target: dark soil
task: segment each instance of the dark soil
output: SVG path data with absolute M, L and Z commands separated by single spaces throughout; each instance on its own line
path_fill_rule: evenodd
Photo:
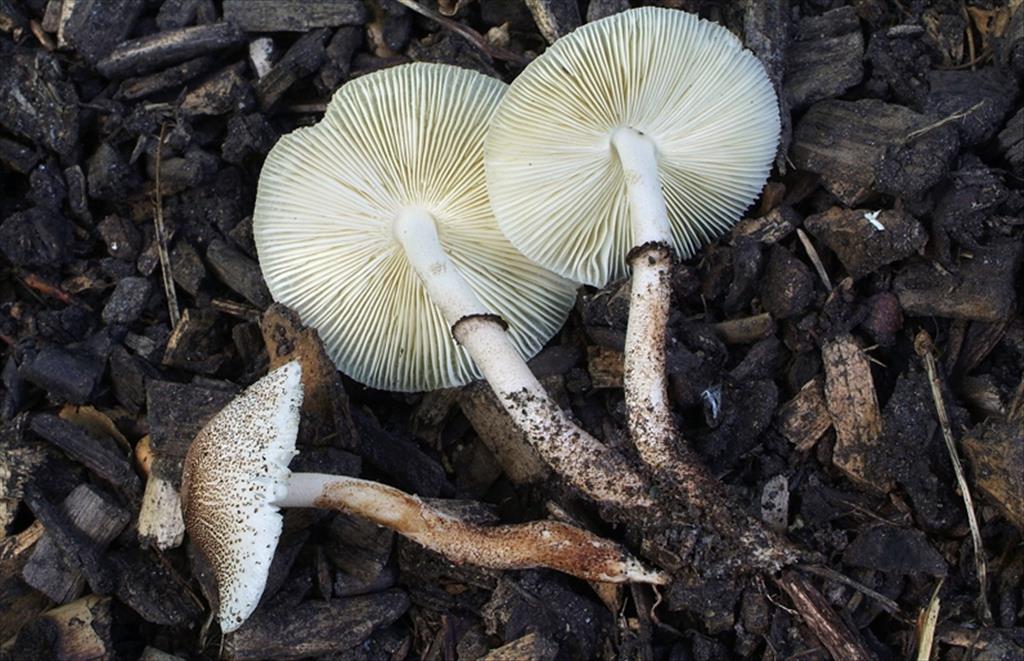
M 687 439 L 739 503 L 805 552 L 805 563 L 776 576 L 734 567 L 714 573 L 700 532 L 648 546 L 567 490 L 517 440 L 485 386 L 407 396 L 365 389 L 321 365 L 306 409 L 295 468 L 367 476 L 423 496 L 483 501 L 505 522 L 562 516 L 623 542 L 678 577 L 667 589 L 594 587 L 549 571 L 495 572 L 453 565 L 388 531 L 340 514 L 290 511 L 262 605 L 248 625 L 223 641 L 208 615 L 215 587 L 173 516 L 183 454 L 198 428 L 237 392 L 283 360 L 320 355 L 316 337 L 271 301 L 256 262 L 250 217 L 261 161 L 280 135 L 318 120 L 332 91 L 351 78 L 410 60 L 452 63 L 509 80 L 552 39 L 582 23 L 625 9 L 626 0 L 535 0 L 532 11 L 520 0 L 439 1 L 440 22 L 388 0 L 0 0 L 0 618 L 0 658 L 170 658 L 519 659 L 667 659 L 875 657 L 905 659 L 927 644 L 937 658 L 1018 659 L 1024 655 L 1024 109 L 1024 5 L 1018 0 L 851 0 L 730 1 L 666 0 L 728 26 L 762 59 L 783 100 L 784 141 L 770 182 L 758 203 L 730 234 L 676 269 L 668 357 L 674 407 Z M 620 376 L 629 288 L 617 282 L 602 291 L 584 290 L 566 328 L 531 364 L 553 394 L 594 435 L 630 456 Z M 944 432 L 962 461 L 982 547 L 977 549 Z

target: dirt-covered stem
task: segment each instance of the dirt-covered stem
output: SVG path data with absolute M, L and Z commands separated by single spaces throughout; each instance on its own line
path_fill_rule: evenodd
M 282 507 L 311 507 L 339 510 L 367 519 L 397 532 L 457 563 L 466 563 L 496 569 L 552 568 L 587 580 L 618 583 L 628 581 L 661 584 L 668 582 L 667 574 L 646 569 L 620 546 L 579 528 L 561 522 L 541 521 L 512 525 L 483 526 L 467 522 L 435 508 L 416 497 L 386 485 L 350 477 L 295 472 L 288 479 L 287 494 L 273 503 Z
M 500 319 L 487 311 L 443 249 L 432 217 L 424 210 L 412 208 L 404 211 L 395 221 L 395 235 L 434 303 L 438 306 L 451 326 L 454 337 L 469 353 L 507 412 L 545 461 L 571 484 L 590 498 L 600 503 L 626 509 L 653 507 L 646 480 L 618 454 L 578 427 L 550 398 L 513 345 Z

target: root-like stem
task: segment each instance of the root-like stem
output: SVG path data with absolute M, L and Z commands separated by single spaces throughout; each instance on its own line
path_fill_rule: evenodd
M 289 477 L 287 495 L 274 504 L 284 507 L 314 507 L 344 511 L 389 528 L 457 563 L 466 563 L 497 569 L 552 568 L 587 580 L 609 582 L 637 582 L 661 584 L 667 582 L 667 575 L 646 569 L 620 546 L 579 528 L 561 522 L 541 521 L 512 525 L 483 526 L 461 520 L 393 487 L 351 477 L 298 473 Z

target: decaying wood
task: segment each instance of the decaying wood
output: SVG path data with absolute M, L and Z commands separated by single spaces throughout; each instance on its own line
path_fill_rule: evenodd
M 303 403 L 299 437 L 312 445 L 329 445 L 341 448 L 352 449 L 358 445 L 358 435 L 350 412 L 348 399 L 335 366 L 326 353 L 315 329 L 305 326 L 294 311 L 280 304 L 272 304 L 262 315 L 260 326 L 272 370 L 294 360 L 298 360 L 302 367 Z
M 63 661 L 112 658 L 115 654 L 111 630 L 113 620 L 112 598 L 90 595 L 73 602 L 49 611 L 27 624 L 19 633 L 11 651 L 16 658 L 48 658 Z
M 728 344 L 749 344 L 765 338 L 775 330 L 775 323 L 770 313 L 762 313 L 753 316 L 719 322 L 712 325 L 712 329 L 720 339 Z
M 327 602 L 305 602 L 295 606 L 288 604 L 260 611 L 224 642 L 224 654 L 227 659 L 292 659 L 343 653 L 362 643 L 376 630 L 385 627 L 399 618 L 409 608 L 409 599 L 403 591 L 389 590 L 378 594 L 338 599 Z
M 172 482 L 156 475 L 151 475 L 147 480 L 137 523 L 140 542 L 151 545 L 160 550 L 178 547 L 184 539 L 185 527 L 181 509 L 179 492 Z
M 807 382 L 796 395 L 782 406 L 777 415 L 776 419 L 780 432 L 800 451 L 810 450 L 826 431 L 832 426 L 833 422 L 826 404 L 823 389 L 823 379 L 817 377 Z
M 238 28 L 228 22 L 223 22 L 155 33 L 125 42 L 116 47 L 111 53 L 97 64 L 99 71 L 109 78 L 121 78 L 147 73 L 203 55 L 209 54 L 245 43 L 244 36 Z
M 883 424 L 869 363 L 857 341 L 847 334 L 825 342 L 822 347 L 822 357 L 825 373 L 824 391 L 826 404 L 836 431 L 836 441 L 832 462 L 852 480 L 864 486 L 884 493 L 892 488 L 892 482 L 873 468 L 871 460 L 874 455 L 872 448 L 881 438 Z
M 553 661 L 558 655 L 559 646 L 555 642 L 537 633 L 529 633 L 502 646 L 493 649 L 480 659 L 480 661 L 504 661 L 514 659 L 529 659 L 533 661 Z
M 225 20 L 248 32 L 277 32 L 284 31 L 303 32 L 316 28 L 346 25 L 362 25 L 368 20 L 368 13 L 365 5 L 357 0 L 225 0 L 223 7 Z
M 30 428 L 33 432 L 56 446 L 81 463 L 131 500 L 136 501 L 141 497 L 142 485 L 125 454 L 119 451 L 115 442 L 109 438 L 92 436 L 80 426 L 51 414 L 38 414 L 31 419 Z
M 67 522 L 79 534 L 74 537 L 73 548 L 56 541 L 55 529 L 51 526 L 37 544 L 30 559 L 22 571 L 22 576 L 26 582 L 58 603 L 65 604 L 79 596 L 87 583 L 83 564 L 78 554 L 82 545 L 98 560 L 106 547 L 125 527 L 131 518 L 129 513 L 111 501 L 91 485 L 83 484 L 74 489 L 64 501 L 61 508 Z
M 581 22 L 578 4 L 571 0 L 526 0 L 526 4 L 534 18 L 536 24 L 541 33 L 549 43 L 553 43 L 558 39 L 579 27 Z
M 863 66 L 864 40 L 855 7 L 847 6 L 832 10 L 820 15 L 803 18 L 800 22 L 786 62 L 785 94 L 792 108 L 799 109 L 814 101 L 839 96 L 851 87 L 859 83 L 863 76 Z
M 622 351 L 617 350 L 598 345 L 589 345 L 587 349 L 587 368 L 591 378 L 591 384 L 593 389 L 612 388 L 622 388 L 624 377 L 624 359 Z
M 907 108 L 870 99 L 855 102 L 827 100 L 813 104 L 796 127 L 791 153 L 796 167 L 820 174 L 825 187 L 845 204 L 852 207 L 867 199 L 875 181 L 875 165 L 882 159 L 887 145 L 898 144 L 912 131 L 926 124 L 928 119 Z
M 835 659 L 855 661 L 868 661 L 876 657 L 870 652 L 858 634 L 849 628 L 846 623 L 837 616 L 825 598 L 816 590 L 798 573 L 792 570 L 787 570 L 777 579 L 777 583 L 787 594 L 806 625 Z
M 1024 473 L 1024 383 L 1021 383 L 1004 419 L 993 417 L 975 427 L 963 440 L 963 446 L 973 470 L 974 482 L 1018 529 L 1024 531 L 1024 482 L 1021 478 Z
M 151 474 L 171 482 L 176 486 L 180 483 L 181 465 L 188 447 L 195 435 L 210 418 L 232 399 L 236 391 L 233 386 L 223 389 L 151 379 L 147 382 L 146 395 L 153 459 Z
M 516 484 L 526 484 L 544 481 L 550 474 L 550 470 L 527 440 L 523 432 L 504 411 L 490 387 L 485 383 L 474 383 L 461 390 L 458 401 L 461 409 L 482 442 L 488 448 L 511 481 Z
M 16 634 L 26 623 L 47 609 L 52 604 L 46 596 L 27 585 L 21 578 L 21 573 L 45 531 L 42 524 L 36 521 L 22 532 L 0 539 L 0 641 L 6 641 Z
M 45 461 L 45 446 L 40 443 L 30 443 L 26 441 L 23 431 L 27 420 L 26 416 L 20 416 L 0 427 L 0 531 L 4 531 L 15 517 L 23 492 L 23 488 L 33 475 L 35 471 Z

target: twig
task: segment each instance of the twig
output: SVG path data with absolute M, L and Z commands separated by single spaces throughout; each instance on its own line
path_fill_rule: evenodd
M 918 621 L 917 661 L 929 661 L 934 643 L 936 626 L 940 610 L 940 602 L 938 595 L 944 580 L 940 580 L 936 586 L 925 610 L 921 612 Z
M 979 583 L 979 591 L 978 604 L 982 620 L 989 622 L 992 616 L 987 601 L 987 571 L 980 531 L 971 495 L 953 437 L 950 423 L 941 390 L 941 385 L 934 355 L 934 347 L 930 335 L 925 331 L 920 331 L 916 337 L 914 344 L 916 353 L 923 359 L 929 379 L 932 394 L 944 440 L 950 457 L 967 514 L 975 556 L 975 562 Z
M 474 30 L 421 5 L 414 0 L 398 0 L 398 2 L 413 11 L 438 23 L 443 27 L 460 35 L 486 54 L 493 58 L 509 61 L 521 65 L 527 64 L 528 60 L 523 56 L 508 49 L 492 45 L 484 37 Z
M 167 246 L 167 240 L 164 223 L 162 203 L 161 178 L 162 147 L 165 136 L 166 125 L 162 123 L 156 152 L 155 167 L 154 217 L 158 255 L 161 266 L 162 279 L 168 306 L 171 329 L 176 328 L 180 319 L 180 314 Z
M 984 105 L 985 101 L 981 100 L 970 108 L 956 112 L 934 123 L 911 132 L 906 136 L 904 141 L 908 142 L 919 136 L 929 132 L 946 124 L 957 120 L 967 116 Z
M 828 291 L 832 290 L 832 285 L 829 277 L 817 252 L 806 233 L 801 228 L 797 228 L 797 234 L 803 246 L 823 283 Z
M 841 573 L 824 566 L 800 564 L 795 567 L 800 570 L 819 576 L 826 579 L 846 585 L 869 597 L 877 602 L 884 610 L 900 619 L 906 619 L 899 606 L 895 601 L 855 580 Z
M 859 635 L 844 622 L 833 610 L 826 599 L 796 571 L 788 570 L 774 580 L 787 594 L 806 625 L 835 659 L 853 660 L 866 660 L 874 658 L 860 639 Z
M 33 273 L 27 273 L 21 279 L 23 284 L 30 289 L 41 294 L 54 298 L 62 303 L 66 305 L 72 305 L 92 312 L 92 308 L 76 299 L 58 286 L 52 285 Z

